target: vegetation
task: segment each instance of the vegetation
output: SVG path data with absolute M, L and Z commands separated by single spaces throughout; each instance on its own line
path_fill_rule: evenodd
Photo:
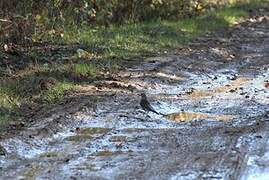
M 103 72 L 112 71 L 134 63 L 135 59 L 174 49 L 185 44 L 206 33 L 228 28 L 248 17 L 252 9 L 258 8 L 266 5 L 267 1 L 260 0 L 238 1 L 222 0 L 224 1 L 196 0 L 189 1 L 179 0 L 164 1 L 160 0 L 131 1 L 119 0 L 80 0 L 76 1 L 60 0 L 39 1 L 33 0 L 25 0 L 19 1 L 11 0 L 9 1 L 0 1 L 0 37 L 2 49 L 0 51 L 0 76 L 0 122 L 7 122 L 22 115 L 19 110 L 25 104 L 32 106 L 42 104 L 50 104 L 59 102 L 64 98 L 66 92 L 76 89 L 78 84 L 89 83 L 98 78 L 102 78 Z

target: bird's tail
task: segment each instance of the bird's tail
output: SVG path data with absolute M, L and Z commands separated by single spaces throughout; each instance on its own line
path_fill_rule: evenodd
M 156 112 L 156 114 L 164 116 L 166 115 L 160 112 Z

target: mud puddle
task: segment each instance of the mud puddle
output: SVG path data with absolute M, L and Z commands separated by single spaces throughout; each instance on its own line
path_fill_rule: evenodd
M 269 93 L 263 83 L 269 78 L 267 71 L 255 78 L 241 78 L 237 80 L 212 80 L 210 88 L 203 83 L 194 87 L 192 91 L 186 90 L 191 82 L 181 85 L 182 89 L 175 94 L 161 95 L 148 92 L 152 105 L 156 110 L 167 114 L 163 116 L 144 112 L 138 106 L 140 98 L 138 94 L 131 95 L 131 102 L 127 109 L 121 110 L 129 96 L 119 95 L 99 104 L 96 114 L 92 116 L 86 113 L 74 116 L 72 121 L 81 121 L 80 126 L 75 126 L 50 136 L 43 136 L 26 137 L 29 133 L 1 142 L 2 146 L 7 150 L 8 154 L 1 157 L 2 179 L 17 177 L 23 179 L 40 179 L 55 178 L 59 179 L 86 178 L 99 178 L 120 179 L 124 177 L 131 177 L 139 179 L 158 176 L 162 179 L 168 178 L 175 179 L 179 178 L 187 179 L 206 178 L 213 177 L 222 179 L 229 175 L 233 175 L 232 170 L 242 163 L 240 159 L 248 157 L 246 170 L 251 178 L 256 173 L 262 176 L 265 171 L 258 169 L 253 171 L 252 167 L 261 166 L 250 162 L 260 162 L 259 157 L 264 162 L 266 158 L 255 155 L 253 157 L 250 152 L 259 151 L 262 143 L 268 143 L 268 125 L 265 116 L 268 109 L 268 99 Z M 190 172 L 190 167 L 195 168 Z M 242 92 L 247 93 L 242 96 Z
M 174 113 L 166 115 L 164 117 L 172 121 L 178 122 L 182 122 L 191 121 L 197 119 L 210 119 L 222 121 L 226 121 L 231 120 L 236 118 L 235 116 L 227 115 L 211 115 L 199 113 L 187 112 L 181 112 L 179 113 Z
M 252 43 L 240 41 L 242 47 L 253 47 L 248 49 L 236 47 L 239 54 L 237 60 L 226 62 L 222 62 L 221 58 L 217 59 L 205 57 L 203 61 L 199 62 L 190 54 L 187 58 L 176 55 L 154 58 L 154 63 L 150 63 L 152 58 L 140 66 L 127 70 L 129 76 L 122 76 L 122 83 L 130 83 L 137 91 L 113 91 L 114 94 L 99 99 L 93 110 L 85 106 L 85 110 L 66 117 L 57 118 L 53 117 L 37 123 L 12 138 L 3 140 L 0 144 L 6 151 L 0 158 L 0 179 L 247 179 L 268 178 L 269 122 L 268 116 L 269 108 L 269 90 L 267 85 L 269 80 L 268 59 L 268 52 L 263 47 L 269 43 L 269 37 L 268 30 L 264 29 L 263 37 Z M 143 91 L 147 94 L 148 98 L 155 110 L 165 115 L 160 115 L 143 111 L 139 105 L 140 98 L 139 94 Z M 254 31 L 247 31 L 248 36 L 255 31 L 256 27 L 264 26 L 265 22 L 255 25 Z M 235 36 L 244 35 L 240 30 L 239 34 L 235 31 Z M 233 43 L 226 46 L 233 47 Z M 254 47 L 258 51 L 253 51 Z

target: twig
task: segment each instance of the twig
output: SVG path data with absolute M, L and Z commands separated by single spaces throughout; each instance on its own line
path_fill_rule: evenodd
M 1 22 L 7 22 L 12 23 L 12 21 L 5 19 L 0 19 Z

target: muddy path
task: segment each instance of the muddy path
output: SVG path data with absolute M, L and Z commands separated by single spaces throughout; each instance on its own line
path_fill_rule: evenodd
M 111 77 L 109 81 L 99 81 L 90 86 L 81 87 L 81 91 L 74 95 L 74 99 L 80 102 L 79 106 L 75 103 L 61 106 L 52 116 L 35 121 L 23 131 L 0 141 L 2 149 L 0 154 L 0 179 L 246 179 L 269 178 L 269 105 L 269 19 L 267 15 L 252 18 L 229 31 L 221 32 L 201 38 L 187 47 L 161 57 L 148 58 L 140 65 L 123 71 Z M 165 116 L 145 112 L 139 107 L 140 92 L 146 92 L 153 107 Z M 66 112 L 73 108 L 72 114 Z

